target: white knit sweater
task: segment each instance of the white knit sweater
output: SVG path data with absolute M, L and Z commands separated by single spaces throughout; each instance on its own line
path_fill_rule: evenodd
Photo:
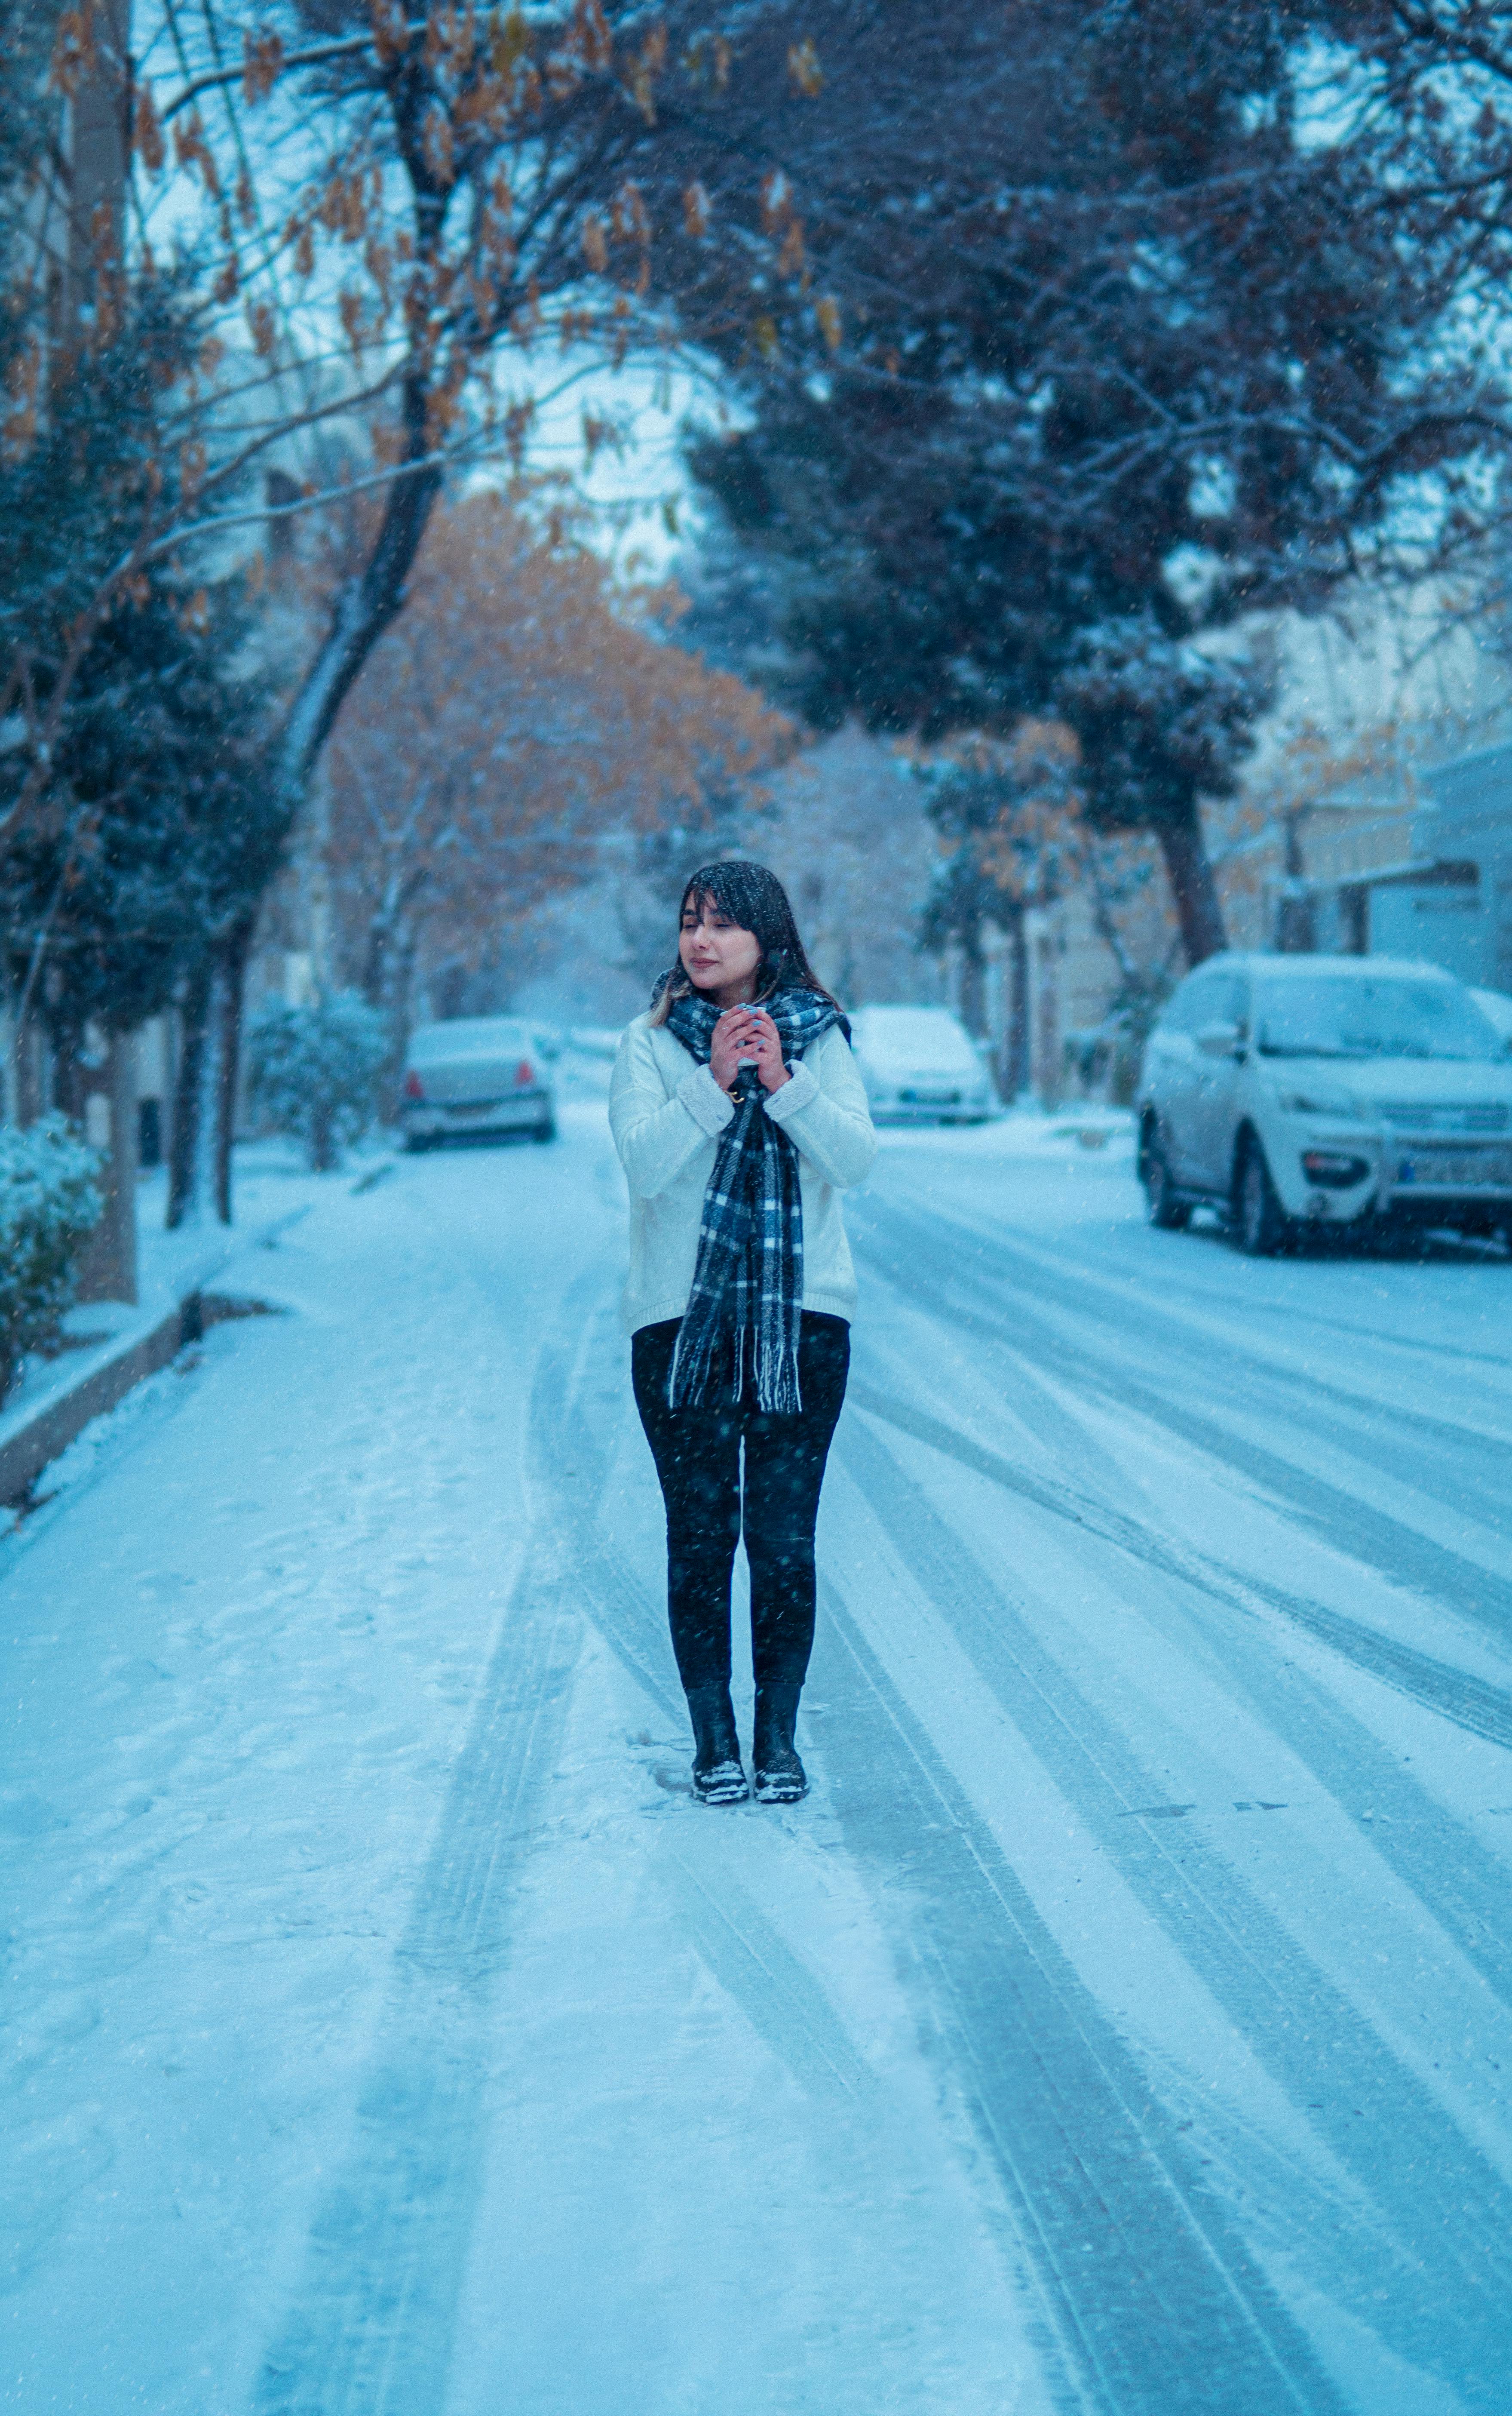
M 731 1100 L 666 1026 L 652 1028 L 644 1014 L 631 1022 L 620 1044 L 609 1092 L 609 1121 L 630 1193 L 630 1264 L 622 1302 L 626 1332 L 684 1315 L 692 1289 L 706 1186 L 714 1162 L 717 1137 L 735 1113 Z M 856 1281 L 836 1193 L 864 1179 L 877 1149 L 861 1080 L 843 1033 L 831 1026 L 793 1066 L 788 1081 L 765 1098 L 765 1110 L 786 1132 L 798 1150 L 803 1232 L 803 1308 L 851 1320 L 856 1305 Z

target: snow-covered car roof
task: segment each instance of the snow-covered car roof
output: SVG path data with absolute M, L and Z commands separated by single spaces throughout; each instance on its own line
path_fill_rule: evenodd
M 415 1027 L 410 1037 L 408 1055 L 411 1060 L 484 1053 L 498 1049 L 510 1050 L 526 1047 L 531 1036 L 525 1024 L 516 1018 L 469 1018 L 443 1020 Z
M 913 1004 L 877 1004 L 859 1008 L 851 1019 L 858 1051 L 869 1058 L 946 1070 L 979 1070 L 979 1060 L 968 1034 L 951 1011 L 942 1006 Z
M 855 1027 L 889 1036 L 898 1034 L 928 1033 L 937 1035 L 947 1031 L 964 1035 L 964 1028 L 952 1011 L 944 1005 L 914 1004 L 869 1004 L 856 1009 L 850 1019 Z

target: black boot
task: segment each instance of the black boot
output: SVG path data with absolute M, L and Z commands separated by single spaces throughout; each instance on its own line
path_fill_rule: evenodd
M 801 1689 L 800 1684 L 767 1684 L 756 1688 L 753 1754 L 756 1799 L 763 1803 L 791 1803 L 801 1799 L 807 1790 L 806 1774 L 794 1744 L 795 1722 Z
M 750 1792 L 741 1759 L 738 1732 L 727 1684 L 719 1683 L 689 1691 L 687 1698 L 695 1742 L 693 1782 L 695 1795 L 706 1803 L 722 1804 L 744 1801 Z

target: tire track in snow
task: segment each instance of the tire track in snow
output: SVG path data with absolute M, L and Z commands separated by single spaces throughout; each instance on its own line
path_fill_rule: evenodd
M 1022 1348 L 1034 1362 L 1092 1395 L 1140 1414 L 1280 1500 L 1315 1538 L 1378 1572 L 1394 1584 L 1427 1595 L 1482 1632 L 1505 1654 L 1512 1633 L 1512 1583 L 1345 1491 L 1235 1433 L 1214 1419 L 1189 1412 L 1034 1316 L 1017 1297 L 1006 1304 L 991 1283 L 955 1266 L 950 1282 L 989 1304 L 991 1315 L 952 1299 L 949 1291 L 910 1274 L 904 1278 L 875 1246 L 862 1246 L 883 1274 L 910 1298 L 948 1322 L 997 1347 Z M 916 1263 L 922 1236 L 916 1227 L 908 1233 Z
M 879 1524 L 1032 1751 L 1151 1917 L 1160 1925 L 1273 2078 L 1370 2201 L 1402 2254 L 1383 2258 L 1375 2286 L 1386 2295 L 1372 2321 L 1396 2352 L 1459 2390 L 1467 2407 L 1495 2411 L 1505 2406 L 1505 2307 L 1512 2293 L 1512 2191 L 1430 2092 L 1199 1831 L 1183 1831 L 1178 1853 L 1163 1831 L 1130 1816 L 1161 1791 L 1130 1747 L 1039 1642 L 1026 1620 L 947 1525 L 895 1457 L 863 1427 L 844 1431 L 844 1456 Z
M 1169 1544 L 1115 1510 L 1029 1473 L 946 1424 L 862 1382 L 852 1382 L 849 1396 L 857 1407 L 1079 1529 L 1092 1541 L 1104 1541 L 1176 1583 L 1180 1591 L 1144 1607 L 1146 1617 L 1168 1605 L 1184 1638 L 1194 1633 L 1220 1655 L 1225 1683 L 1313 1775 L 1349 1818 L 1355 1802 L 1370 1816 L 1370 1839 L 1375 1850 L 1412 1890 L 1505 2005 L 1512 2006 L 1512 1941 L 1505 1925 L 1507 1869 L 1406 1772 L 1400 1759 L 1328 1692 L 1278 1654 L 1254 1623 L 1253 1598 L 1265 1602 L 1363 1669 L 1475 1734 L 1512 1748 L 1512 1697 L 1316 1605 L 1205 1556 Z M 1213 1621 L 1214 1609 L 1239 1613 L 1244 1625 Z
M 1331 1445 L 1378 1473 L 1387 1471 L 1420 1491 L 1455 1492 L 1458 1508 L 1498 1533 L 1504 1521 L 1512 1465 L 1512 1444 L 1498 1435 L 1346 1389 L 1315 1373 L 1281 1364 L 1265 1352 L 1263 1336 L 1245 1335 L 1245 1405 L 1289 1423 L 1301 1406 L 1316 1423 L 1320 1404 L 1333 1412 L 1327 1435 Z M 1032 1281 L 1036 1294 L 1082 1322 L 1106 1329 L 1111 1309 L 1121 1340 L 1131 1340 L 1167 1363 L 1180 1362 L 1222 1409 L 1227 1397 L 1215 1381 L 1215 1353 L 1235 1350 L 1235 1333 L 1216 1334 L 1184 1315 L 1179 1302 L 1153 1311 L 1146 1297 L 1039 1251 L 998 1235 L 983 1237 L 977 1256 L 996 1260 L 1003 1272 L 998 1281 L 1010 1290 Z M 952 1235 L 964 1235 L 966 1229 L 951 1225 Z
M 941 1452 L 996 1485 L 1226 1607 L 1252 1616 L 1251 1597 L 1264 1603 L 1374 1677 L 1486 1740 L 1512 1749 L 1512 1693 L 1416 1650 L 1310 1599 L 1235 1568 L 1192 1548 L 1177 1546 L 1111 1505 L 1056 1480 L 1041 1477 L 976 1442 L 962 1431 L 863 1381 L 851 1381 L 849 1398 L 873 1416 Z
M 1220 1423 L 1237 1408 L 1261 1414 L 1279 1426 L 1295 1426 L 1299 1407 L 1333 1448 L 1377 1475 L 1385 1473 L 1436 1500 L 1456 1494 L 1462 1514 L 1500 1534 L 1505 1523 L 1512 1445 L 1502 1435 L 1346 1390 L 1311 1372 L 1277 1364 L 1265 1353 L 1263 1336 L 1234 1329 L 1220 1336 L 1195 1328 L 1175 1304 L 1168 1316 L 1137 1294 L 1056 1257 L 942 1216 L 945 1238 L 961 1247 L 947 1278 L 996 1309 L 1010 1345 L 1016 1324 L 1036 1358 L 1047 1343 L 1091 1357 L 1106 1389 L 1110 1380 L 1140 1384 L 1152 1367 L 1171 1367 L 1178 1397 L 1145 1386 L 1169 1408 L 1180 1408 L 1195 1384 L 1227 1439 L 1243 1443 L 1248 1439 Z M 880 1264 L 883 1230 L 890 1221 L 914 1255 L 926 1230 L 916 1212 L 868 1202 L 877 1213 L 877 1230 L 870 1238 Z M 1036 1315 L 1037 1306 L 1093 1332 L 1079 1334 Z M 1242 1367 L 1242 1397 L 1230 1381 L 1236 1363 Z M 1359 1499 L 1343 1484 L 1333 1489 L 1353 1505 Z M 1130 1349 L 1141 1353 L 1132 1369 L 1126 1367 Z
M 1146 1330 L 1164 1351 L 1174 1321 L 1207 1345 L 1234 1346 L 1235 1311 L 1247 1321 L 1244 1342 L 1261 1367 L 1279 1377 L 1295 1377 L 1331 1400 L 1410 1431 L 1506 1450 L 1512 1443 L 1505 1426 L 1507 1389 L 1485 1384 L 1487 1409 L 1504 1420 L 1499 1429 L 1437 1415 L 1315 1377 L 1266 1353 L 1266 1332 L 1255 1328 L 1259 1317 L 1305 1326 L 1309 1336 L 1323 1331 L 1383 1354 L 1446 1362 L 1462 1377 L 1467 1367 L 1512 1374 L 1512 1355 L 1398 1333 L 1319 1313 L 1313 1303 L 1272 1298 L 1248 1299 L 1193 1279 L 1192 1262 L 1170 1259 L 1142 1269 L 1112 1258 L 1106 1244 L 1088 1244 L 1070 1230 L 1058 1231 L 1053 1247 L 1017 1228 L 1010 1241 L 1000 1224 L 943 1211 L 938 1219 L 948 1238 L 975 1246 L 979 1255 L 1013 1257 L 1044 1273 L 1083 1284 L 1088 1293 L 1114 1301 L 1119 1325 L 1143 1313 Z M 868 1194 L 865 1205 L 887 1214 L 919 1214 L 917 1203 L 879 1202 Z M 1159 1320 L 1153 1319 L 1147 1306 L 1152 1274 L 1160 1279 Z M 1391 1368 L 1389 1380 L 1400 1383 L 1403 1370 Z M 1161 1236 L 1186 1249 L 1179 1236 Z M 1226 1246 L 1219 1248 L 1220 1261 L 1231 1258 Z M 1260 1272 L 1253 1262 L 1245 1262 L 1250 1274 Z
M 396 1981 L 373 2067 L 357 2101 L 357 2135 L 343 2171 L 324 2195 L 312 2225 L 306 2273 L 294 2303 L 265 2357 L 253 2397 L 258 2416 L 432 2416 L 441 2405 L 478 2184 L 482 2144 L 478 2111 L 485 2085 L 493 1986 L 507 1959 L 514 1881 L 542 1782 L 555 1764 L 581 1632 L 570 1566 L 547 1523 L 536 1520 L 397 1955 Z M 547 1336 L 532 1389 L 528 1446 L 533 1487 L 558 1442 L 559 1361 Z M 559 1327 L 571 1327 L 602 1279 L 596 1271 L 568 1288 Z
M 966 2097 L 980 2137 L 1006 2194 L 1060 2364 L 1074 2379 L 1064 2404 L 1089 2416 L 1342 2416 L 1346 2404 L 1203 2173 L 1197 2152 L 1058 1945 L 991 1832 L 885 1672 L 838 1588 L 821 1583 L 825 1624 L 848 1672 L 842 1715 L 826 1726 L 827 1758 L 848 1848 L 893 1895 L 906 1886 L 917 1898 L 912 1931 L 926 2019 Z
M 325 2194 L 312 2224 L 309 2253 L 296 2302 L 265 2358 L 253 2402 L 262 2416 L 427 2416 L 440 2407 L 477 2186 L 480 2140 L 475 2117 L 484 2084 L 491 1986 L 507 1957 L 506 1923 L 514 1871 L 507 1850 L 528 1831 L 531 1801 L 556 1757 L 579 1628 L 533 1561 L 527 1563 L 506 1617 L 506 1633 L 488 1673 L 485 1705 L 455 1775 L 440 1835 L 420 1883 L 418 1908 L 397 1955 L 397 1974 L 376 2062 L 357 2102 L 357 2137 L 339 2179 Z
M 1097 1347 L 1112 1324 L 1119 1350 L 1135 1343 L 1148 1365 L 1169 1366 L 1184 1400 L 1196 1385 L 1226 1438 L 1247 1446 L 1248 1439 L 1220 1422 L 1237 1408 L 1284 1427 L 1295 1427 L 1299 1410 L 1333 1448 L 1377 1476 L 1385 1474 L 1502 1535 L 1512 1478 L 1512 1445 L 1500 1436 L 1349 1392 L 1310 1372 L 1279 1366 L 1264 1352 L 1263 1338 L 1195 1332 L 1177 1311 L 1167 1317 L 1105 1282 L 999 1235 L 982 1236 L 951 1221 L 946 1227 L 951 1240 L 976 1242 L 973 1264 L 951 1266 L 951 1276 L 1000 1309 L 1007 1321 L 1031 1317 L 1036 1349 L 1047 1334 L 1070 1350 L 1090 1350 L 1106 1381 L 1118 1363 Z M 1030 1299 L 1095 1332 L 1082 1340 L 1025 1311 L 1025 1290 Z M 1243 1352 L 1242 1397 L 1225 1378 L 1237 1350 Z M 1331 1488 L 1344 1501 L 1363 1506 L 1345 1485 Z M 1161 1392 L 1168 1408 L 1183 1406 Z M 1280 1465 L 1297 1466 L 1278 1455 Z

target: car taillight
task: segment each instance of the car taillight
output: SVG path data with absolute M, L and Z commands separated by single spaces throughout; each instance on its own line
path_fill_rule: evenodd
M 515 1078 L 516 1087 L 528 1087 L 533 1085 L 535 1079 L 534 1069 L 530 1061 L 522 1059 L 516 1066 Z
M 424 1096 L 423 1084 L 417 1072 L 411 1068 L 406 1074 L 403 1084 L 403 1095 L 407 1099 L 421 1100 Z

